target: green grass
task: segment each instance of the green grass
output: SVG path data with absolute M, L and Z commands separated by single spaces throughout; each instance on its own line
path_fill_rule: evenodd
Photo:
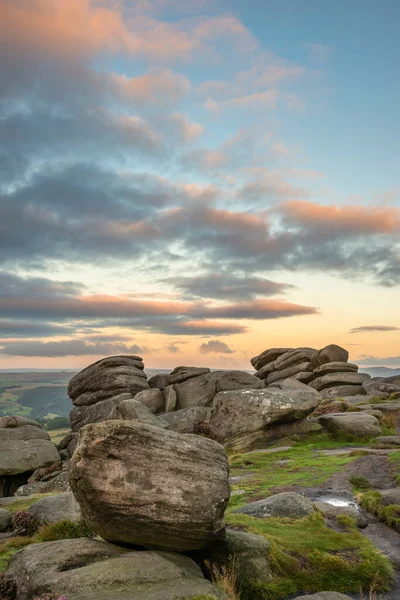
M 242 514 L 228 514 L 227 519 L 228 525 L 264 536 L 271 542 L 270 562 L 273 574 L 272 582 L 262 586 L 252 585 L 251 589 L 245 590 L 241 597 L 257 600 L 280 600 L 291 594 L 313 592 L 330 589 L 345 593 L 356 592 L 361 588 L 366 590 L 373 586 L 379 591 L 388 590 L 393 577 L 393 569 L 388 559 L 384 556 L 360 533 L 352 527 L 341 534 L 326 527 L 323 517 L 317 510 L 314 514 L 304 519 L 293 521 L 285 519 L 258 519 Z
M 29 509 L 36 501 L 44 497 L 51 496 L 57 494 L 55 493 L 42 494 L 38 494 L 31 498 L 27 498 L 21 497 L 20 499 L 16 499 L 15 502 L 2 506 L 0 503 L 0 507 L 6 508 L 8 510 L 13 513 L 20 511 L 24 511 Z
M 395 504 L 393 505 L 384 505 L 382 497 L 380 493 L 371 491 L 359 495 L 358 500 L 361 506 L 367 511 L 377 516 L 380 521 L 400 532 L 400 505 Z
M 349 479 L 350 483 L 352 484 L 355 489 L 355 491 L 360 491 L 367 490 L 371 489 L 372 486 L 369 480 L 365 477 L 361 475 L 353 474 L 352 474 Z

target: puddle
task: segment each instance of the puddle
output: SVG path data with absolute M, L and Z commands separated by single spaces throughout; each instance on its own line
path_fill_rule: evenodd
M 359 510 L 359 507 L 352 497 L 344 494 L 321 494 L 314 497 L 312 500 L 326 503 L 338 507 L 351 507 Z

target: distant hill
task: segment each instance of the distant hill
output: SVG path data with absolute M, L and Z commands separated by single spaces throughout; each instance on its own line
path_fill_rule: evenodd
M 397 375 L 400 375 L 400 368 L 389 368 L 382 366 L 375 367 L 369 367 L 359 368 L 359 372 L 368 374 L 372 377 L 389 377 Z

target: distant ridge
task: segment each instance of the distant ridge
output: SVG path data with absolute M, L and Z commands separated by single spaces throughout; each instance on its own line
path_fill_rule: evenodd
M 359 368 L 359 372 L 368 374 L 372 377 L 388 377 L 398 375 L 400 375 L 400 368 L 390 368 L 382 366 L 375 367 L 369 367 Z

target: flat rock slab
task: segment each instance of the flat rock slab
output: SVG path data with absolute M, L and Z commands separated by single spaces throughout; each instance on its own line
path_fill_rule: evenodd
M 27 511 L 32 514 L 44 523 L 50 523 L 59 522 L 63 520 L 76 521 L 80 521 L 82 518 L 80 507 L 72 492 L 67 492 L 39 499 Z
M 299 596 L 293 600 L 352 600 L 351 597 L 338 592 L 328 591 L 330 592 L 319 592 L 315 594 L 311 595 Z
M 335 434 L 342 434 L 353 435 L 362 438 L 367 438 L 379 435 L 381 432 L 381 427 L 377 418 L 369 414 L 353 412 L 355 413 L 334 413 L 323 415 L 318 418 L 318 422 L 329 432 Z
M 229 465 L 224 448 L 215 441 L 196 435 L 181 434 L 135 421 L 109 421 L 104 423 L 87 425 L 81 432 L 78 446 L 71 460 L 70 471 L 70 485 L 81 507 L 84 520 L 92 530 L 110 542 L 176 551 L 200 550 L 216 542 L 224 535 L 224 514 L 229 498 Z
M 166 600 L 189 600 L 195 596 L 208 595 L 218 598 L 222 597 L 218 589 L 205 579 L 199 567 L 187 556 L 171 553 L 143 551 L 129 551 L 107 543 L 85 538 L 70 540 L 64 540 L 30 545 L 14 556 L 11 560 L 7 575 L 14 578 L 17 582 L 18 600 L 30 600 L 36 597 L 41 597 L 46 593 L 65 594 L 68 600 Z
M 319 391 L 321 391 L 331 387 L 353 385 L 358 386 L 362 385 L 364 381 L 370 379 L 370 375 L 362 373 L 346 372 L 334 372 L 336 373 L 331 373 L 318 377 L 311 382 L 310 386 Z
M 59 455 L 55 446 L 50 440 L 49 434 L 39 427 L 31 425 L 25 425 L 14 428 L 0 428 L 0 476 L 12 475 L 27 472 L 32 472 L 41 467 L 47 467 L 60 460 Z
M 291 446 L 280 446 L 278 447 L 261 449 L 243 453 L 243 455 L 253 454 L 257 453 L 258 454 L 272 454 L 289 450 L 293 447 Z

